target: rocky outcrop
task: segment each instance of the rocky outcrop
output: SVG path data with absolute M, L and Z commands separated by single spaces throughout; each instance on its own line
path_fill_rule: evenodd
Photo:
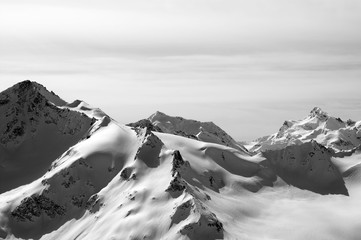
M 129 126 L 133 128 L 145 128 L 149 130 L 149 131 L 162 132 L 162 130 L 158 127 L 152 124 L 152 122 L 148 119 L 143 119 L 141 120 L 137 121 L 139 122 L 131 123 L 127 124 L 127 126 Z
M 22 200 L 21 204 L 14 209 L 11 213 L 11 217 L 18 221 L 25 222 L 27 221 L 32 222 L 36 219 L 33 218 L 38 218 L 42 215 L 46 215 L 50 218 L 54 218 L 58 215 L 60 216 L 64 215 L 66 211 L 64 207 L 59 205 L 47 197 L 40 195 L 33 195 L 35 196 L 28 197 Z
M 172 155 L 173 155 L 172 168 L 171 173 L 172 171 L 172 176 L 175 176 L 180 170 L 182 166 L 186 166 L 190 164 L 189 163 L 184 161 L 182 156 L 179 151 L 180 150 L 175 150 Z
M 328 114 L 320 108 L 319 107 L 315 107 L 311 110 L 310 115 L 311 117 L 315 117 L 319 119 L 321 121 L 327 121 L 329 118 Z
M 173 178 L 170 183 L 170 184 L 166 190 L 164 191 L 169 192 L 175 193 L 180 192 L 182 192 L 186 187 L 186 185 L 184 181 L 181 177 L 179 173 L 177 172 L 173 177 Z
M 186 200 L 176 207 L 175 213 L 171 216 L 172 221 L 171 226 L 175 224 L 179 224 L 179 234 L 187 237 L 192 240 L 205 239 L 223 239 L 224 235 L 224 231 L 223 224 L 211 210 L 199 200 L 193 196 L 188 200 Z
M 172 176 L 172 179 L 169 185 L 165 191 L 170 193 L 173 197 L 178 197 L 182 192 L 182 191 L 186 189 L 187 184 L 182 177 L 182 172 L 188 170 L 186 169 L 190 167 L 189 162 L 185 161 L 184 161 L 182 156 L 178 150 L 175 150 L 172 155 L 173 155 L 172 166 L 171 172 Z

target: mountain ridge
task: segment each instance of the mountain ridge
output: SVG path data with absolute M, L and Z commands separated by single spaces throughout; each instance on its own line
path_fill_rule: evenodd
M 285 121 L 277 133 L 257 139 L 249 146 L 249 151 L 263 151 L 273 149 L 279 149 L 288 145 L 305 143 L 310 141 L 313 139 L 328 148 L 333 150 L 337 154 L 347 153 L 348 152 L 353 151 L 360 147 L 361 143 L 361 121 L 357 122 L 351 120 L 343 121 L 342 119 L 330 116 L 320 108 L 316 107 L 315 106 L 307 117 L 301 120 Z
M 248 152 L 246 148 L 237 142 L 221 128 L 212 122 L 202 122 L 177 116 L 173 117 L 159 111 L 157 111 L 146 119 L 139 120 L 139 122 L 127 124 L 130 126 L 145 126 L 149 127 L 154 131 L 167 133 L 181 136 L 207 142 L 216 143 L 223 145 L 232 147 L 241 151 Z
M 354 145 L 346 153 L 344 148 L 337 150 L 337 144 L 323 136 L 334 136 L 340 132 L 354 133 L 355 140 L 359 132 L 359 122 L 351 124 L 328 115 L 321 108 L 314 108 L 305 119 L 298 121 L 286 121 L 279 131 L 259 144 L 264 144 L 265 148 L 252 152 L 245 150 L 226 133 L 212 122 L 202 122 L 171 116 L 158 112 L 145 119 L 126 125 L 119 123 L 103 112 L 80 100 L 69 103 L 57 100 L 57 97 L 43 97 L 34 104 L 34 99 L 43 88 L 32 82 L 25 81 L 23 87 L 16 86 L 17 92 L 0 105 L 0 111 L 18 108 L 11 117 L 4 120 L 37 118 L 36 131 L 32 134 L 25 134 L 28 138 L 12 146 L 16 151 L 10 151 L 0 144 L 0 150 L 9 155 L 7 160 L 0 151 L 0 188 L 22 175 L 27 176 L 35 169 L 36 173 L 19 183 L 8 185 L 6 191 L 0 192 L 0 238 L 12 239 L 40 239 L 44 240 L 63 239 L 201 239 L 256 239 L 265 238 L 290 239 L 281 230 L 263 231 L 274 222 L 296 222 L 296 226 L 317 218 L 314 211 L 321 211 L 322 215 L 333 213 L 333 206 L 342 209 L 358 206 L 358 186 L 361 162 L 358 157 L 361 153 L 360 149 Z M 327 227 L 313 232 L 313 237 L 320 239 L 346 239 L 346 234 L 330 235 Z M 344 233 L 353 228 L 358 229 L 358 225 L 350 220 L 347 227 L 336 225 L 332 227 Z M 300 235 L 299 239 L 304 239 L 304 232 L 313 228 L 295 228 L 287 230 Z M 292 215 L 298 208 L 308 214 L 299 219 Z M 357 211 L 351 211 L 347 220 L 358 219 Z M 13 174 L 10 167 L 12 162 L 19 162 L 12 167 L 19 170 L 17 174 Z M 327 147 L 320 143 L 320 139 L 327 139 Z M 24 134 L 30 132 L 31 126 L 25 126 Z M 46 151 L 54 154 L 42 156 Z M 51 142 L 55 139 L 62 139 L 57 142 Z
M 0 181 L 7 184 L 1 184 L 0 189 L 0 193 L 31 180 L 41 176 L 46 170 L 51 162 L 68 148 L 80 140 L 95 120 L 81 113 L 67 109 L 61 108 L 67 103 L 53 93 L 47 91 L 45 87 L 37 83 L 29 81 L 23 81 L 0 93 L 0 98 L 2 101 L 0 108 Z M 30 172 L 25 175 L 21 173 L 26 169 Z M 18 177 L 9 179 L 10 175 L 14 175 Z M 48 146 L 46 151 L 43 146 Z

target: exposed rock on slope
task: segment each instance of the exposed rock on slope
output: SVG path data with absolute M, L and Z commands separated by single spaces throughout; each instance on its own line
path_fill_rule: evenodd
M 201 122 L 194 120 L 185 119 L 181 117 L 175 117 L 169 116 L 163 113 L 158 111 L 152 115 L 147 119 L 141 120 L 135 123 L 127 124 L 130 126 L 146 126 L 153 131 L 162 132 L 181 136 L 206 142 L 215 143 L 227 146 L 243 151 L 248 151 L 245 147 L 238 143 L 230 136 L 223 130 L 212 122 Z
M 84 114 L 61 107 L 67 103 L 53 93 L 47 91 L 44 87 L 37 83 L 29 81 L 24 81 L 0 93 L 0 183 L 0 193 L 21 185 L 28 183 L 44 174 L 51 163 L 66 150 L 80 140 L 94 122 L 95 121 Z M 25 170 L 28 174 L 22 174 Z
M 159 132 L 163 132 L 160 128 L 154 125 L 153 124 L 149 119 L 142 119 L 137 122 L 128 124 L 127 125 L 131 127 L 146 128 L 151 131 Z
M 264 163 L 271 167 L 284 181 L 299 188 L 308 190 L 322 194 L 341 194 L 348 195 L 348 191 L 343 180 L 342 173 L 338 166 L 333 164 L 333 157 L 344 157 L 352 155 L 360 147 L 361 139 L 360 123 L 349 121 L 345 122 L 341 119 L 332 117 L 316 106 L 305 119 L 297 121 L 285 121 L 283 125 L 277 133 L 256 140 L 250 150 L 260 152 L 266 157 L 269 162 L 265 161 Z
M 0 145 L 0 172 L 8 176 L 0 175 L 0 187 L 5 186 L 4 181 L 9 182 L 22 178 L 26 184 L 6 192 L 0 193 L 0 238 L 12 239 L 39 239 L 44 240 L 69 239 L 182 239 L 186 240 L 233 239 L 305 239 L 304 232 L 309 230 L 318 239 L 354 239 L 346 236 L 358 236 L 357 213 L 349 211 L 342 217 L 351 219 L 345 228 L 338 222 L 331 227 L 339 232 L 334 238 L 324 233 L 330 230 L 327 220 L 323 229 L 321 225 L 303 228 L 300 223 L 315 218 L 321 222 L 325 220 L 324 215 L 333 213 L 330 198 L 342 211 L 352 203 L 351 197 L 329 195 L 325 196 L 313 193 L 351 195 L 358 186 L 360 175 L 360 151 L 324 147 L 312 138 L 324 135 L 318 133 L 321 125 L 329 132 L 350 128 L 358 132 L 360 123 L 346 123 L 345 127 L 338 128 L 330 117 L 319 109 L 314 109 L 303 123 L 286 123 L 275 138 L 276 147 L 256 154 L 250 154 L 212 123 L 203 123 L 158 113 L 148 119 L 126 126 L 116 122 L 100 110 L 92 108 L 84 102 L 78 100 L 68 104 L 36 83 L 26 81 L 0 94 L 0 110 L 19 109 L 2 119 L 9 121 L 20 118 L 24 123 L 24 133 L 14 138 L 8 137 L 6 144 Z M 285 234 L 282 225 L 281 234 L 272 232 L 279 226 L 279 222 L 295 222 L 286 232 L 287 238 L 278 237 Z M 16 122 L 7 133 L 5 125 L 1 125 L 4 137 L 19 126 Z M 346 184 L 352 183 L 352 188 L 346 189 L 342 176 L 346 178 Z M 302 238 L 293 238 L 293 232 L 301 232 Z M 322 218 L 313 212 L 321 210 Z M 29 120 L 32 116 L 35 120 L 33 126 Z M 316 130 L 316 134 L 311 136 L 306 134 Z M 331 157 L 338 154 L 346 159 Z M 306 205 L 316 199 L 315 205 Z M 39 172 L 44 167 L 49 171 Z M 335 147 L 332 141 L 325 141 Z M 299 133 L 300 139 L 295 145 Z
M 261 151 L 275 149 L 282 149 L 288 145 L 305 143 L 314 140 L 326 147 L 333 150 L 337 155 L 347 154 L 355 150 L 361 143 L 361 122 L 355 122 L 351 120 L 344 121 L 339 118 L 331 117 L 327 113 L 316 107 L 310 113 L 305 119 L 297 121 L 285 121 L 283 125 L 277 133 L 256 140 L 250 150 L 253 151 Z
M 215 205 L 212 199 L 222 199 L 223 190 L 254 192 L 262 188 L 263 179 L 270 179 L 261 172 L 266 168 L 259 165 L 260 159 L 221 145 L 200 142 L 173 135 L 153 132 L 146 128 L 131 128 L 120 125 L 105 117 L 88 131 L 89 136 L 72 147 L 53 163 L 50 169 L 43 177 L 28 185 L 0 195 L 0 219 L 4 220 L 2 224 L 2 234 L 20 238 L 64 239 L 90 239 L 109 238 L 116 236 L 127 239 L 141 238 L 152 239 L 221 239 L 225 237 L 227 227 L 230 223 Z M 259 187 L 249 190 L 250 185 Z M 105 227 L 112 223 L 113 228 Z M 178 150 L 174 150 L 176 146 L 182 147 Z M 272 180 L 276 180 L 275 175 Z

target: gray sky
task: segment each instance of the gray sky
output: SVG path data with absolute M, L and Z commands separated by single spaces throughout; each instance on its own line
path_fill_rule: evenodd
M 96 0 L 31 1 L 1 0 L 0 5 L 0 90 L 26 79 L 37 81 L 67 100 L 82 99 L 90 104 L 101 108 L 118 121 L 128 123 L 148 116 L 157 110 L 170 114 L 206 121 L 213 121 L 239 140 L 249 140 L 277 131 L 285 119 L 302 119 L 315 106 L 319 106 L 332 115 L 347 119 L 361 120 L 361 30 L 361 1 L 355 0 L 161 0 L 104 1 Z

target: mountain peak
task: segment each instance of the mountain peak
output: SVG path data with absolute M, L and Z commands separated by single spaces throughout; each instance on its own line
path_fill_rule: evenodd
M 35 82 L 33 82 L 29 80 L 25 80 L 21 82 L 19 82 L 19 83 L 14 86 L 16 86 L 20 89 L 18 90 L 23 90 L 21 91 L 35 87 L 35 85 L 39 85 Z
M 148 119 L 152 121 L 154 119 L 162 118 L 166 117 L 170 117 L 170 116 L 160 111 L 157 111 L 151 115 Z
M 318 107 L 314 107 L 311 111 L 309 115 L 309 116 L 313 117 L 317 117 L 318 119 L 322 121 L 326 121 L 329 117 L 327 112 L 323 111 L 322 109 Z
M 23 81 L 16 84 L 12 87 L 9 89 L 13 89 L 13 91 L 20 93 L 18 94 L 23 94 L 30 91 L 30 92 L 35 91 L 39 91 L 43 88 L 45 88 L 45 87 L 38 83 L 34 81 L 26 80 Z
M 160 111 L 156 111 L 153 115 L 168 115 Z
M 277 133 L 256 140 L 254 145 L 251 148 L 252 151 L 261 151 L 273 149 L 281 149 L 291 144 L 296 144 L 298 145 L 313 140 L 332 150 L 336 153 L 342 154 L 347 152 L 354 151 L 361 143 L 361 132 L 353 120 L 343 121 L 342 119 L 331 116 L 320 108 L 316 106 L 305 119 L 293 121 L 285 121 L 284 123 Z
M 148 118 L 151 124 L 155 128 L 160 129 L 159 132 L 168 133 L 207 142 L 215 143 L 235 148 L 236 149 L 247 152 L 247 150 L 241 145 L 237 143 L 234 139 L 218 126 L 212 122 L 203 122 L 195 120 L 190 119 L 186 119 L 182 117 L 178 116 L 170 116 L 162 112 L 157 111 Z M 134 126 L 139 125 L 140 121 L 138 121 Z
M 34 81 L 26 80 L 16 84 L 3 92 L 6 95 L 4 96 L 10 98 L 14 93 L 16 98 L 17 97 L 19 101 L 25 101 L 34 100 L 31 98 L 41 97 L 39 98 L 44 98 L 48 101 L 49 101 L 55 105 L 59 106 L 63 106 L 67 103 L 52 91 L 48 91 L 44 86 Z
M 0 93 L 0 145 L 8 147 L 18 147 L 25 139 L 33 138 L 36 134 L 40 134 L 42 128 L 43 129 L 44 125 L 56 125 L 59 131 L 68 133 L 69 131 L 76 132 L 79 127 L 73 125 L 84 121 L 88 121 L 88 118 L 84 117 L 79 113 L 71 112 L 67 110 L 60 108 L 67 103 L 54 93 L 49 91 L 39 83 L 28 80 L 24 81 L 20 82 Z M 72 122 L 67 118 L 72 116 Z

